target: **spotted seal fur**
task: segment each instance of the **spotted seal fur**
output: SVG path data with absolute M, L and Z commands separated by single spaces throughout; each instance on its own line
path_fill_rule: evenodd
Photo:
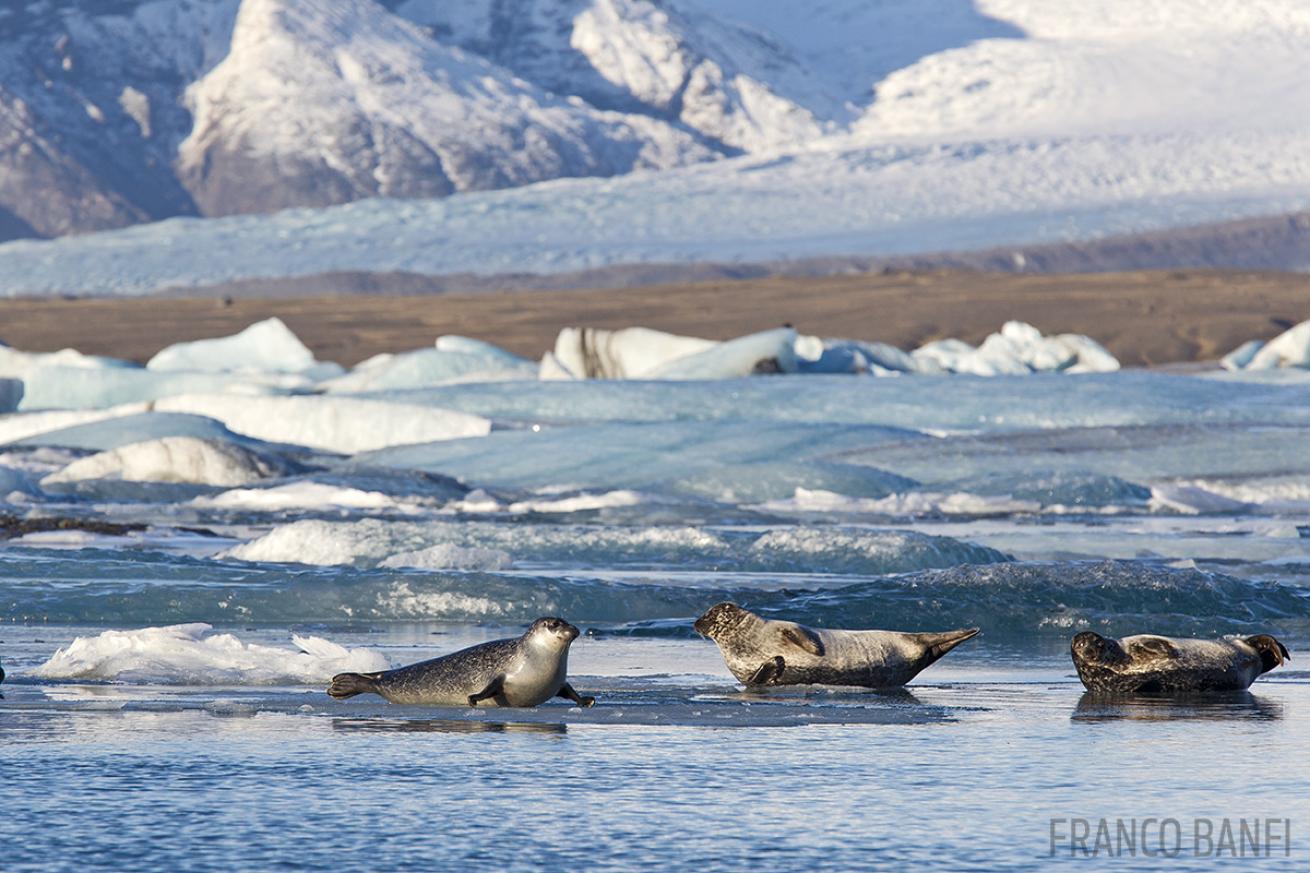
M 716 642 L 732 675 L 747 686 L 806 684 L 850 685 L 876 688 L 901 686 L 964 641 L 978 634 L 977 627 L 938 633 L 906 633 L 882 630 L 813 629 L 792 622 L 766 620 L 730 602 L 714 605 L 694 623 L 695 630 Z
M 1167 693 L 1245 690 L 1259 676 L 1290 660 L 1290 654 L 1283 644 L 1267 633 L 1248 637 L 1230 636 L 1216 640 L 1171 638 L 1147 634 L 1111 639 L 1086 630 L 1074 636 L 1071 642 L 1071 655 L 1081 681 L 1089 691 L 1121 694 L 1144 693 Z
M 477 645 L 440 657 L 392 670 L 366 674 L 342 673 L 333 677 L 327 694 L 341 700 L 363 693 L 376 693 L 392 703 L 463 706 L 476 706 L 484 700 L 495 706 L 533 707 L 555 696 L 562 697 L 584 707 L 593 706 L 595 698 L 580 696 L 566 680 L 567 658 L 570 645 L 580 633 L 576 627 L 559 618 L 545 617 L 536 620 L 521 637 L 498 640 Z

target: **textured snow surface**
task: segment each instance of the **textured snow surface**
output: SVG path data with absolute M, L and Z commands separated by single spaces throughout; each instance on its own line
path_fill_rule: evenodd
M 1040 0 L 890 2 L 826 0 L 798 15 L 784 4 L 723 0 L 537 0 L 524 4 L 405 2 L 396 11 L 430 30 L 422 30 L 364 0 L 339 4 L 244 0 L 236 17 L 231 53 L 212 69 L 190 64 L 199 80 L 188 92 L 197 120 L 181 152 L 185 168 L 247 161 L 305 182 L 305 204 L 404 191 L 426 178 L 445 199 L 369 200 L 327 208 L 205 220 L 186 219 L 50 242 L 17 241 L 0 246 L 4 293 L 143 294 L 168 286 L 341 270 L 402 270 L 423 273 L 560 272 L 621 263 L 767 260 L 820 254 L 890 254 L 1052 242 L 1303 209 L 1310 206 L 1310 90 L 1304 87 L 1310 8 L 1296 0 L 1045 3 Z M 601 179 L 559 179 L 566 175 L 619 173 L 634 167 L 668 168 Z M 195 168 L 190 184 L 203 200 L 206 182 Z M 746 154 L 681 166 L 735 148 Z M 538 181 L 512 190 L 469 191 Z
M 210 634 L 212 627 L 204 622 L 124 631 L 110 630 L 93 637 L 78 637 L 67 647 L 59 650 L 33 672 L 39 677 L 50 679 L 94 679 L 193 685 L 283 685 L 321 683 L 340 671 L 367 672 L 389 669 L 390 665 L 384 655 L 366 648 L 348 649 L 319 637 L 292 636 L 296 650 L 243 642 L 231 633 Z

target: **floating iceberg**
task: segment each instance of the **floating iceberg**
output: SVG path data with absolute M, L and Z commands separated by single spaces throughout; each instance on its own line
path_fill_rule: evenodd
M 976 348 L 959 339 L 945 339 L 928 343 L 911 353 L 919 373 L 955 373 L 985 376 L 1014 375 L 1036 372 L 1064 372 L 1068 373 L 1111 372 L 1120 369 L 1119 362 L 1103 346 L 1086 336 L 1075 334 L 1044 336 L 1033 325 L 1011 320 L 1005 324 L 999 333 L 991 334 Z
M 229 490 L 217 495 L 196 497 L 191 505 L 209 509 L 238 510 L 262 512 L 367 510 L 413 513 L 418 509 L 416 500 L 402 501 L 384 493 L 309 481 L 300 481 L 264 488 L 241 488 Z
M 49 679 L 96 679 L 190 685 L 278 685 L 323 683 L 343 671 L 366 672 L 389 669 L 389 662 L 381 653 L 365 648 L 349 649 L 321 638 L 292 635 L 296 650 L 243 642 L 231 634 L 206 635 L 213 628 L 204 622 L 126 631 L 111 630 L 94 637 L 77 637 L 67 648 L 60 649 L 33 672 L 37 677 Z
M 147 411 L 148 405 L 144 403 L 134 403 L 103 410 L 58 410 L 16 413 L 0 417 L 0 445 L 18 442 L 42 434 L 55 432 L 69 428 L 121 416 L 143 413 Z
M 45 431 L 14 441 L 13 445 L 25 447 L 46 446 L 97 451 L 106 451 L 135 443 L 171 437 L 190 437 L 249 445 L 258 449 L 261 442 L 233 433 L 220 422 L 208 417 L 181 413 L 155 412 L 141 412 L 136 414 L 118 415 Z
M 159 410 L 190 413 L 214 418 L 236 433 L 259 439 L 346 454 L 397 446 L 484 436 L 492 430 L 490 421 L 479 416 L 444 409 L 365 399 L 330 396 L 283 396 L 243 397 L 221 394 L 196 394 L 161 399 L 154 407 Z
M 172 372 L 151 371 L 139 368 L 92 368 L 57 366 L 44 366 L 32 370 L 25 379 L 25 394 L 20 408 L 27 410 L 102 409 L 132 403 L 147 402 L 180 394 L 222 392 L 243 396 L 283 394 L 312 387 L 312 380 L 300 374 Z
M 274 317 L 253 324 L 234 335 L 179 343 L 166 347 L 150 359 L 145 368 L 156 371 L 227 372 L 251 372 L 309 374 L 318 379 L 340 374 L 343 370 L 336 364 L 317 362 L 312 353 L 280 319 Z
M 324 382 L 322 386 L 327 391 L 336 393 L 411 389 L 467 381 L 497 381 L 507 379 L 531 379 L 537 376 L 537 367 L 531 362 L 511 354 L 489 343 L 461 336 L 442 336 L 436 342 L 436 347 L 395 354 L 384 353 L 365 360 L 344 375 Z
M 1247 341 L 1222 359 L 1221 364 L 1228 370 L 1268 370 L 1282 368 L 1310 368 L 1310 319 L 1293 327 L 1266 343 L 1256 340 Z
M 284 473 L 286 468 L 280 462 L 243 447 L 222 441 L 185 436 L 176 436 L 130 444 L 74 461 L 58 472 L 45 477 L 42 481 L 43 486 L 94 479 L 115 479 L 124 481 L 185 483 L 221 486 L 240 485 Z
M 629 379 L 642 378 L 660 366 L 675 359 L 707 350 L 717 345 L 716 341 L 676 335 L 648 328 L 634 327 L 617 330 L 590 328 L 566 327 L 559 332 L 553 352 L 553 362 L 574 378 L 603 379 Z

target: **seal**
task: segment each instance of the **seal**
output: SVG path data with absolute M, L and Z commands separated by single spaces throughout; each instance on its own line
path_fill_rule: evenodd
M 6 674 L 2 666 L 0 666 L 0 683 L 3 683 Z M 4 698 L 3 692 L 0 692 L 0 699 Z
M 1246 690 L 1257 677 L 1290 660 L 1290 654 L 1284 645 L 1271 635 L 1263 634 L 1248 637 L 1230 636 L 1216 640 L 1178 639 L 1146 634 L 1113 639 L 1085 630 L 1071 640 L 1071 656 L 1081 681 L 1089 691 L 1114 694 L 1237 691 Z
M 584 707 L 591 707 L 596 699 L 579 695 L 566 680 L 568 649 L 580 630 L 560 618 L 544 617 L 536 620 L 522 636 L 483 643 L 440 657 L 392 670 L 368 674 L 344 673 L 334 676 L 326 693 L 341 700 L 363 693 L 376 693 L 392 703 L 463 706 L 476 706 L 483 700 L 497 706 L 533 707 L 555 696 L 562 697 Z
M 906 633 L 882 630 L 812 629 L 792 622 L 766 620 L 728 601 L 713 606 L 694 622 L 696 631 L 716 642 L 732 675 L 748 687 L 775 685 L 806 684 L 848 685 L 876 688 L 902 686 L 955 647 L 979 633 L 978 627 L 937 633 Z

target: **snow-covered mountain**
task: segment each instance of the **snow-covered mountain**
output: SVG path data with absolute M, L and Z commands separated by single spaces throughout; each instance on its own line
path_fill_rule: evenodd
M 417 0 L 43 0 L 0 15 L 0 233 L 52 236 L 180 216 L 270 212 L 289 205 L 326 208 L 160 223 L 74 239 L 0 244 L 0 293 L 141 293 L 168 286 L 341 270 L 431 273 L 560 272 L 628 262 L 762 260 L 829 254 L 885 255 L 1074 240 L 1310 208 L 1310 4 L 1297 0 L 819 0 Z

